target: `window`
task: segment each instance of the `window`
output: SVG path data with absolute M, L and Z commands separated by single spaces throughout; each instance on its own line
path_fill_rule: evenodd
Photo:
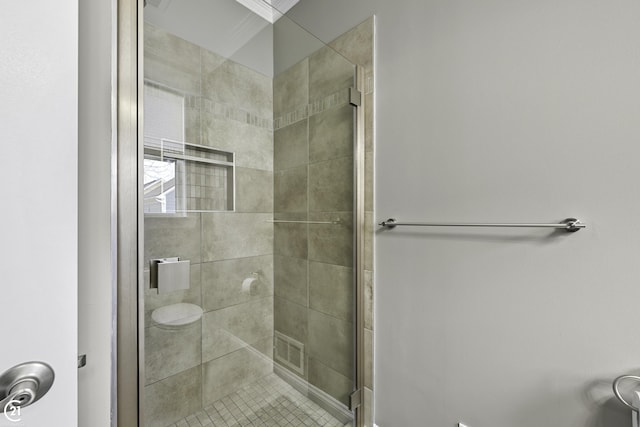
M 152 83 L 145 82 L 144 115 L 144 214 L 162 214 L 183 215 L 187 212 L 216 211 L 234 211 L 234 153 L 219 150 L 185 141 L 185 95 Z

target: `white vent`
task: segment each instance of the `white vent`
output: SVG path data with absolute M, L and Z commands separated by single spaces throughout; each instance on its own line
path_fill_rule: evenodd
M 290 369 L 304 376 L 304 344 L 277 331 L 276 330 L 274 341 L 274 354 L 275 360 Z

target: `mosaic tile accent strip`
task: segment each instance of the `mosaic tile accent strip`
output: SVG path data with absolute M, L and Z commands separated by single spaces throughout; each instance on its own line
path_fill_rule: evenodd
M 340 107 L 349 103 L 349 88 L 344 89 L 300 107 L 273 120 L 261 117 L 255 114 L 234 106 L 213 101 L 196 95 L 184 94 L 185 98 L 185 106 L 191 108 L 197 108 L 201 102 L 202 113 L 206 113 L 216 117 L 235 121 L 261 128 L 273 131 L 290 125 L 314 115 L 330 109 Z M 373 79 L 371 75 L 367 75 L 365 83 L 365 94 L 373 92 Z
M 291 112 L 287 113 L 282 116 L 275 119 L 273 127 L 276 130 L 280 129 L 312 116 L 328 110 L 346 105 L 349 103 L 349 88 L 346 88 L 320 99 L 314 101 Z
M 202 410 L 166 427 L 352 427 L 351 422 L 345 425 L 332 416 L 326 411 L 293 388 L 275 374 L 271 374 L 213 403 Z
M 215 117 L 223 118 L 236 121 L 253 126 L 269 130 L 273 130 L 273 121 L 269 118 L 264 118 L 243 109 L 231 105 L 220 103 L 207 99 L 202 98 L 202 113 L 210 114 Z M 187 100 L 188 105 L 196 101 L 189 98 Z

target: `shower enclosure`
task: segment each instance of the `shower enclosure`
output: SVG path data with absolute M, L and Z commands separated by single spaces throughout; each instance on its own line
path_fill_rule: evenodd
M 139 238 L 138 325 L 139 425 L 158 427 L 203 425 L 226 426 L 328 426 L 365 425 L 359 409 L 364 383 L 364 330 L 365 212 L 365 161 L 364 112 L 366 72 L 353 62 L 366 55 L 362 39 L 371 42 L 372 22 L 366 23 L 327 46 L 262 0 L 149 0 L 138 6 L 137 157 Z

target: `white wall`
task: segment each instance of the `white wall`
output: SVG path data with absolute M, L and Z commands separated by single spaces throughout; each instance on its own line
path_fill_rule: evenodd
M 395 216 L 400 219 L 466 221 L 556 221 L 575 214 L 590 225 L 588 229 L 569 235 L 536 230 L 430 230 L 400 229 L 376 234 L 376 423 L 382 427 L 453 426 L 460 420 L 470 427 L 627 426 L 629 413 L 615 403 L 609 384 L 615 376 L 640 369 L 640 342 L 637 338 L 637 305 L 640 300 L 640 227 L 635 220 L 640 213 L 640 3 L 629 0 L 543 0 L 539 1 L 333 0 L 302 0 L 289 15 L 327 42 L 372 14 L 377 13 L 377 89 L 376 218 Z
M 87 354 L 87 366 L 78 371 L 78 388 L 79 426 L 105 427 L 110 425 L 111 386 L 111 306 L 112 298 L 110 246 L 111 180 L 111 101 L 112 7 L 113 1 L 86 2 L 80 0 L 79 33 L 79 142 L 78 165 L 79 182 L 78 193 L 79 237 L 78 266 L 78 350 L 80 354 Z
M 49 364 L 55 372 L 55 380 L 50 390 L 41 400 L 17 413 L 13 411 L 4 412 L 5 404 L 0 415 L 0 426 L 6 427 L 15 425 L 37 427 L 51 425 L 53 416 L 64 426 L 77 427 L 77 395 L 77 322 L 75 311 L 77 304 L 77 165 L 78 57 L 77 2 L 70 0 L 55 1 L 35 0 L 31 2 L 0 2 L 0 127 L 2 158 L 0 180 L 3 184 L 0 214 L 0 313 L 2 321 L 2 337 L 0 343 L 0 373 L 18 364 L 31 361 L 42 361 Z

